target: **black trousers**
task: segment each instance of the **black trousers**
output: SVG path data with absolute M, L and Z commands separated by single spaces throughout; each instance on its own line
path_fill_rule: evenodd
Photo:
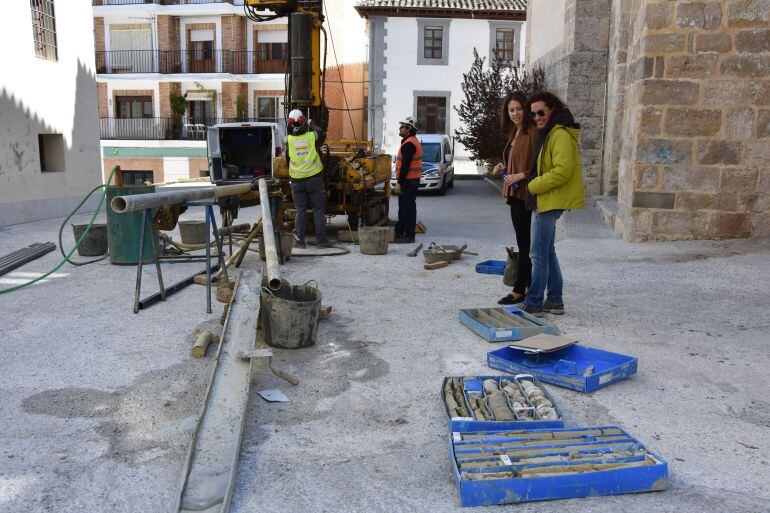
M 400 181 L 401 189 L 398 200 L 399 206 L 398 217 L 398 221 L 395 227 L 395 235 L 410 238 L 414 238 L 415 234 L 416 216 L 416 198 L 420 180 L 418 179 Z
M 517 275 L 513 289 L 516 294 L 524 294 L 529 285 L 531 280 L 532 266 L 529 255 L 530 251 L 531 237 L 530 232 L 532 211 L 526 209 L 524 201 L 514 197 L 510 197 L 506 200 L 510 207 L 511 218 L 515 233 L 518 249 Z

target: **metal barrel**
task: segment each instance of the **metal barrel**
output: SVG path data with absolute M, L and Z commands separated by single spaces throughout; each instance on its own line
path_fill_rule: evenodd
M 279 269 L 278 258 L 274 231 L 267 188 L 267 184 L 265 178 L 258 181 L 259 186 L 260 200 L 262 211 L 262 230 L 265 249 L 266 263 L 268 282 L 270 289 L 275 290 L 279 290 L 282 285 L 281 275 Z
M 243 194 L 251 191 L 251 184 L 239 184 L 217 187 L 200 187 L 171 191 L 161 191 L 152 193 L 130 196 L 119 196 L 112 199 L 111 206 L 115 212 L 122 213 L 169 205 L 180 204 L 185 202 L 201 200 L 212 200 L 219 197 Z

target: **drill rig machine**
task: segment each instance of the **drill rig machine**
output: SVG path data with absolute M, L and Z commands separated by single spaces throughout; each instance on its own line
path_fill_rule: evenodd
M 283 104 L 284 120 L 290 110 L 301 109 L 306 117 L 326 131 L 329 120 L 329 110 L 325 103 L 326 44 L 328 36 L 323 26 L 324 18 L 322 0 L 245 0 L 244 8 L 248 17 L 255 22 L 264 22 L 284 17 L 288 19 L 288 50 L 289 58 L 286 71 L 286 87 Z M 320 150 L 327 196 L 326 203 L 326 215 L 346 215 L 350 227 L 355 230 L 360 225 L 375 225 L 387 220 L 390 194 L 391 155 L 373 153 L 372 141 L 340 140 L 327 140 Z M 292 224 L 286 212 L 294 209 L 289 182 L 288 166 L 284 155 L 272 157 L 272 175 L 275 183 L 270 195 L 278 198 L 278 208 L 275 214 L 278 227 Z M 234 218 L 237 213 L 238 204 L 220 204 L 225 218 Z M 249 180 L 248 176 L 234 179 L 222 180 L 220 184 L 230 184 Z M 247 204 L 248 198 L 241 198 L 241 204 Z M 320 41 L 323 34 L 324 40 L 323 49 Z

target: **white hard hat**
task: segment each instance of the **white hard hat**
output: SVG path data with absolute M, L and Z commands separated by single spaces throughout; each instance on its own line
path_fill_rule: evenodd
M 410 127 L 415 130 L 417 129 L 416 122 L 412 116 L 407 116 L 407 117 L 400 121 L 399 124 L 402 125 L 406 125 Z
M 290 126 L 295 124 L 302 125 L 305 121 L 305 117 L 301 110 L 297 109 L 293 109 L 289 114 L 288 119 L 288 123 Z

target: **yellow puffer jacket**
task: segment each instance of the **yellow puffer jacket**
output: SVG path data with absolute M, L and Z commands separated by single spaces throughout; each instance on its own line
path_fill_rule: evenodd
M 582 169 L 577 143 L 580 132 L 579 127 L 556 124 L 548 134 L 542 149 L 537 158 L 537 176 L 528 183 L 528 191 L 537 197 L 537 212 L 585 208 Z

